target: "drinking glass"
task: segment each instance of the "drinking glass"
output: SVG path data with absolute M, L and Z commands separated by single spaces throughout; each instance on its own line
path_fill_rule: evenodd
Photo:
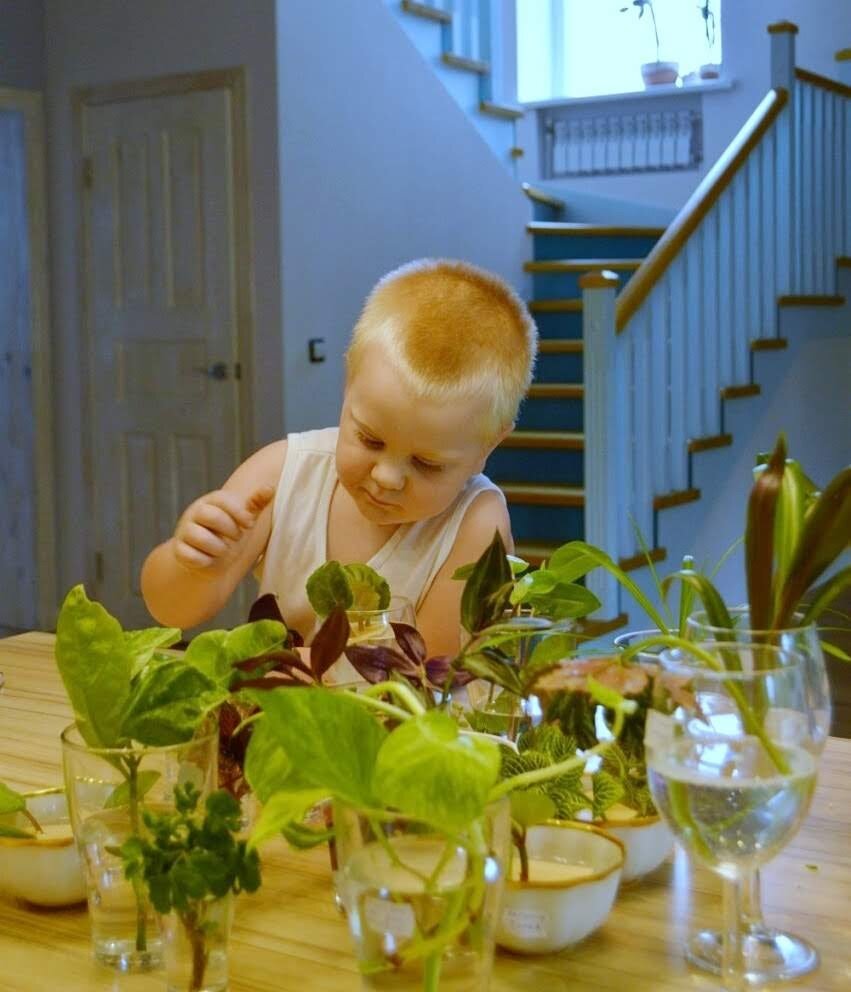
M 127 881 L 119 849 L 126 839 L 140 831 L 143 807 L 161 811 L 174 809 L 174 786 L 191 782 L 200 790 L 202 800 L 216 787 L 218 738 L 216 728 L 205 728 L 204 735 L 185 743 L 160 747 L 94 748 L 86 744 L 74 723 L 61 734 L 64 774 L 72 829 L 83 861 L 95 959 L 120 971 L 144 971 L 162 965 L 162 944 L 158 923 L 141 884 Z
M 757 868 L 743 881 L 744 914 L 748 921 L 745 942 L 745 953 L 748 960 L 748 972 L 757 981 L 769 982 L 799 977 L 816 969 L 819 963 L 818 951 L 809 942 L 795 935 L 766 925 L 763 918 L 760 875 Z M 814 624 L 773 631 L 752 630 L 747 606 L 730 610 L 734 625 L 733 636 L 737 642 L 773 644 L 801 655 L 804 666 L 804 682 L 811 716 L 815 723 L 810 741 L 810 748 L 821 753 L 830 730 L 831 710 L 829 681 L 817 628 Z M 721 933 L 707 928 L 691 935 L 687 944 L 687 956 L 697 966 L 715 973 L 720 971 Z M 688 617 L 687 636 L 694 641 L 723 641 L 732 637 L 729 630 L 712 626 L 704 610 Z
M 496 923 L 510 844 L 509 802 L 501 800 L 487 808 L 483 817 L 460 835 L 446 835 L 430 824 L 388 813 L 367 814 L 343 803 L 335 803 L 334 813 L 340 869 L 339 884 L 360 967 L 364 989 L 435 992 L 485 992 L 492 967 Z
M 392 623 L 402 623 L 416 627 L 414 607 L 410 600 L 402 596 L 392 596 L 387 608 L 374 610 L 347 610 L 346 614 L 350 625 L 350 632 L 347 645 L 397 647 L 396 638 L 392 627 Z M 325 682 L 331 685 L 345 685 L 364 681 L 359 674 L 345 657 L 341 656 L 326 673 Z
M 647 742 L 648 777 L 653 799 L 678 839 L 694 858 L 721 876 L 724 890 L 724 923 L 722 932 L 720 972 L 724 990 L 738 992 L 761 979 L 749 971 L 745 950 L 746 926 L 742 890 L 747 875 L 773 858 L 795 834 L 807 813 L 815 786 L 818 756 L 802 657 L 794 651 L 766 644 L 704 642 L 695 645 L 695 652 L 666 651 L 659 657 L 666 675 L 676 678 L 678 708 L 666 738 L 656 733 Z

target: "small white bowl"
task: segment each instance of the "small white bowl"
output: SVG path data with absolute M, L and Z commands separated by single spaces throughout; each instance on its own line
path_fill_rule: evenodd
M 583 939 L 602 924 L 611 910 L 617 891 L 624 862 L 624 850 L 621 842 L 594 826 L 571 821 L 552 821 L 528 829 L 527 848 L 530 861 L 530 881 L 522 883 L 515 879 L 518 856 L 513 852 L 512 878 L 507 879 L 496 937 L 499 946 L 518 953 L 533 954 L 557 952 Z
M 45 830 L 32 839 L 0 837 L 0 894 L 22 899 L 35 905 L 50 907 L 66 906 L 82 902 L 86 897 L 86 888 L 81 863 L 70 825 L 65 793 L 61 790 L 52 790 L 30 796 L 27 801 L 28 808 Z M 32 823 L 19 813 L 2 817 L 4 823 L 31 831 Z
M 625 861 L 621 878 L 622 882 L 627 883 L 639 878 L 658 868 L 667 857 L 673 847 L 673 834 L 663 819 L 658 815 L 639 817 L 631 810 L 621 807 L 625 812 L 624 816 L 618 817 L 619 808 L 616 806 L 608 811 L 608 819 L 601 821 L 595 821 L 594 825 L 618 839 L 625 847 Z

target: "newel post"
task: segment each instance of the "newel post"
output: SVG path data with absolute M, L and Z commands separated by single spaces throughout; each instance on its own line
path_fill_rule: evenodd
M 775 126 L 777 138 L 777 167 L 776 172 L 778 213 L 777 218 L 777 295 L 795 294 L 800 282 L 801 263 L 797 229 L 795 195 L 797 161 L 800 153 L 795 147 L 795 39 L 798 32 L 798 26 L 786 20 L 768 26 L 771 46 L 771 87 L 786 90 L 789 100 Z
M 599 547 L 617 560 L 618 515 L 622 510 L 618 483 L 619 469 L 618 440 L 626 426 L 623 421 L 627 405 L 617 382 L 616 357 L 615 297 L 620 278 L 612 271 L 592 271 L 578 279 L 583 301 L 584 426 L 585 540 Z M 619 614 L 617 581 L 602 569 L 595 569 L 587 578 L 587 586 L 601 600 L 603 616 L 610 619 Z

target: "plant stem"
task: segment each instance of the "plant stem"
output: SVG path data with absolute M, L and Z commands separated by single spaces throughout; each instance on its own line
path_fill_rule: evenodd
M 203 988 L 204 979 L 208 957 L 204 932 L 199 923 L 199 914 L 197 910 L 190 910 L 180 915 L 180 919 L 183 926 L 192 951 L 192 970 L 188 992 L 200 992 Z
M 136 950 L 141 953 L 147 951 L 147 936 L 146 931 L 147 925 L 146 900 L 143 880 L 134 877 L 132 883 L 136 905 Z M 127 768 L 127 777 L 129 796 L 129 809 L 130 823 L 132 835 L 139 836 L 138 773 L 140 759 L 128 756 L 125 760 Z
M 512 830 L 513 839 L 520 861 L 520 881 L 524 883 L 529 881 L 529 867 L 528 850 L 526 844 L 526 828 L 522 828 Z
M 425 712 L 425 708 L 416 695 L 406 684 L 392 680 L 389 680 L 372 685 L 354 698 L 369 698 L 387 694 L 394 696 L 407 707 L 408 712 L 403 717 L 407 719 L 411 715 L 421 715 Z
M 28 819 L 37 833 L 43 833 L 44 831 L 36 817 L 31 813 L 29 809 L 25 807 L 22 811 L 23 815 Z
M 373 698 L 365 693 L 354 694 L 354 698 L 368 708 L 377 710 L 401 722 L 404 722 L 410 719 L 411 714 L 385 701 Z
M 438 992 L 439 988 L 440 973 L 442 967 L 443 949 L 441 948 L 428 956 L 424 962 L 423 985 L 423 992 Z

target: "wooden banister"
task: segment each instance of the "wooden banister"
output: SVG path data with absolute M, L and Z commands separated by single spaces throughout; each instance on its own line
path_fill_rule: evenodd
M 799 81 L 811 84 L 831 92 L 847 97 L 851 97 L 851 87 L 841 82 L 805 69 L 796 67 L 795 72 L 795 77 Z
M 769 91 L 728 148 L 716 162 L 616 300 L 616 332 L 621 332 L 718 199 L 787 104 L 789 97 L 788 90 L 776 88 Z

